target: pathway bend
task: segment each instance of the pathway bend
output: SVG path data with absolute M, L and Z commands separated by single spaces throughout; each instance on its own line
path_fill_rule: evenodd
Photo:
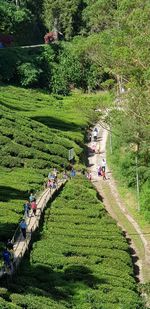
M 130 241 L 130 245 L 132 249 L 132 258 L 133 258 L 136 275 L 141 283 L 145 283 L 146 281 L 150 281 L 150 241 L 145 237 L 144 233 L 138 224 L 129 212 L 125 204 L 122 200 L 118 192 L 116 184 L 110 171 L 107 166 L 106 173 L 107 179 L 105 182 L 97 173 L 98 165 L 101 165 L 102 158 L 106 158 L 106 145 L 108 134 L 108 130 L 104 128 L 107 126 L 105 125 L 102 127 L 99 123 L 95 126 L 99 129 L 99 133 L 97 143 L 97 149 L 101 148 L 100 149 L 100 153 L 94 153 L 93 155 L 89 154 L 89 162 L 90 170 L 92 174 L 92 181 L 97 190 L 103 199 L 104 204 L 107 210 L 112 217 L 116 220 L 118 225 L 125 231 L 127 237 Z M 90 149 L 92 145 L 92 141 L 89 145 Z

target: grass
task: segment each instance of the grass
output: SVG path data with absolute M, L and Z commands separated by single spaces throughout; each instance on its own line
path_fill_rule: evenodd
M 115 165 L 115 164 L 112 163 L 111 156 L 110 152 L 109 143 L 107 143 L 107 161 L 115 179 L 118 191 L 129 213 L 138 224 L 148 242 L 150 241 L 150 226 L 143 216 L 138 210 L 138 205 L 137 201 L 136 192 L 132 187 L 132 189 L 127 187 L 124 180 L 118 171 Z M 149 267 L 146 261 L 145 260 L 145 252 L 144 247 L 140 238 L 138 235 L 136 237 L 135 233 L 137 234 L 133 228 L 131 224 L 129 224 L 127 219 L 126 219 L 124 215 L 119 216 L 121 212 L 118 206 L 117 208 L 114 202 L 113 210 L 116 211 L 116 214 L 125 230 L 127 230 L 129 235 L 131 235 L 131 237 L 138 251 L 138 255 L 141 260 L 142 258 L 143 264 L 143 272 L 144 282 L 146 282 L 150 281 L 150 272 L 148 271 Z M 107 188 L 107 197 L 110 197 L 109 198 L 110 203 L 113 199 L 113 197 L 109 188 Z
M 116 221 L 118 221 L 123 228 L 124 231 L 127 231 L 128 235 L 133 241 L 133 242 L 138 250 L 139 250 L 138 254 L 140 258 L 144 258 L 145 254 L 144 251 L 144 247 L 142 242 L 133 226 L 128 220 L 120 209 L 116 202 L 116 201 L 112 193 L 111 192 L 109 185 L 107 183 L 103 183 L 102 185 L 102 189 L 105 195 L 106 197 L 107 195 L 107 201 L 109 204 L 111 209 L 112 209 L 115 216 Z

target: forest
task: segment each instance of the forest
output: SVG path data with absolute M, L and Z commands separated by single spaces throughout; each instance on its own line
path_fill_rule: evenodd
M 28 190 L 33 187 L 40 191 L 44 178 L 52 166 L 62 170 L 62 166 L 68 166 L 68 150 L 73 147 L 75 151 L 76 168 L 83 169 L 85 162 L 85 133 L 88 128 L 99 119 L 109 125 L 111 138 L 111 150 L 108 148 L 108 160 L 117 181 L 134 195 L 137 203 L 137 211 L 146 224 L 150 224 L 150 59 L 149 55 L 150 41 L 150 5 L 149 0 L 7 0 L 0 0 L 0 112 L 0 163 L 1 179 L 0 190 L 1 194 L 0 203 L 2 218 L 0 225 L 0 247 L 13 234 L 22 214 L 22 208 L 21 203 L 26 199 Z M 95 247 L 96 229 L 92 231 L 93 235 L 93 252 L 81 250 L 80 239 L 76 239 L 75 230 L 71 225 L 75 220 L 77 204 L 67 210 L 69 203 L 64 191 L 58 200 L 52 206 L 52 217 L 42 231 L 30 257 L 26 257 L 25 265 L 29 268 L 29 272 L 25 275 L 25 268 L 8 290 L 6 286 L 0 288 L 1 303 L 0 308 L 18 308 L 37 309 L 41 304 L 41 297 L 46 308 L 56 308 L 111 309 L 133 309 L 144 308 L 132 279 L 133 275 L 129 267 L 132 263 L 127 255 L 128 250 L 112 220 L 108 224 L 109 228 L 108 234 L 114 229 L 118 239 L 115 245 L 118 251 L 124 252 L 122 261 L 117 270 L 118 276 L 122 266 L 126 271 L 125 277 L 119 284 L 113 280 L 113 267 L 111 277 L 104 278 L 100 289 L 101 273 L 105 273 L 110 260 L 111 252 L 111 243 L 102 245 L 107 261 L 103 271 L 99 265 L 102 257 Z M 78 244 L 77 253 L 71 247 L 68 252 L 64 254 L 65 246 L 57 247 L 58 234 L 63 227 L 55 222 L 60 214 L 61 202 L 63 210 L 61 217 L 69 216 L 71 223 L 66 228 Z M 81 205 L 87 203 L 86 221 L 82 223 L 81 234 L 88 229 L 89 217 L 101 218 L 103 226 L 105 220 L 109 220 L 103 211 L 99 214 L 95 205 L 95 213 L 90 213 L 88 206 L 93 190 L 85 180 L 79 179 L 83 192 L 80 197 Z M 57 299 L 58 291 L 51 291 L 47 287 L 48 283 L 38 285 L 38 267 L 41 275 L 47 266 L 47 283 L 51 275 L 63 298 Z M 53 248 L 53 257 L 48 256 L 43 269 L 38 266 L 44 258 L 41 253 L 46 236 L 49 240 L 49 248 Z M 63 39 L 45 45 L 44 38 L 45 34 L 52 31 L 61 32 Z M 80 278 L 76 278 L 79 274 L 67 266 L 71 264 L 71 259 L 85 267 L 83 271 L 85 278 L 84 282 L 80 282 Z M 36 278 L 35 282 L 31 280 L 29 294 L 25 294 L 30 269 Z M 55 244 L 46 229 L 51 230 L 54 224 Z M 65 190 L 73 191 L 78 182 L 71 185 L 67 184 Z M 131 301 L 121 303 L 121 294 L 124 298 L 126 293 Z M 67 287 L 67 280 L 73 274 L 74 278 L 72 283 Z M 62 234 L 65 241 L 71 246 L 68 235 Z M 91 278 L 94 286 L 90 287 L 91 274 L 88 269 L 98 278 Z M 22 288 L 19 292 L 19 285 L 22 280 L 22 276 L 25 277 Z M 87 187 L 89 199 L 84 198 L 85 187 Z M 31 306 L 29 297 L 33 298 L 33 294 L 39 295 L 35 297 Z M 55 254 L 55 250 L 60 252 L 57 260 Z M 50 301 L 46 300 L 50 295 L 55 297 Z M 98 108 L 102 110 L 97 114 L 93 111 Z M 120 260 L 120 253 L 116 254 L 116 259 Z M 105 292 L 109 294 L 107 304 Z M 99 238 L 98 242 L 103 244 L 103 239 Z M 46 209 L 46 218 L 50 209 Z M 21 292 L 25 295 L 21 301 Z M 116 297 L 112 296 L 116 289 Z M 94 204 L 98 203 L 95 196 Z M 31 290 L 35 283 L 36 289 Z M 131 295 L 128 289 L 131 285 Z M 16 206 L 18 211 L 13 212 Z M 77 202 L 75 196 L 73 203 Z M 97 227 L 101 223 L 95 223 Z M 73 294 L 76 289 L 77 295 Z

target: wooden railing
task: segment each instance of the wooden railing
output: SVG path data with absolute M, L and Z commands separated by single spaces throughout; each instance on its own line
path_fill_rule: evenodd
M 49 188 L 44 190 L 37 200 L 37 205 L 36 216 L 34 216 L 26 217 L 27 229 L 27 234 L 26 239 L 24 239 L 20 230 L 20 227 L 18 226 L 14 234 L 12 240 L 13 245 L 14 243 L 14 251 L 13 249 L 14 257 L 12 263 L 12 267 L 10 271 L 10 269 L 6 270 L 4 266 L 0 271 L 0 277 L 2 277 L 5 273 L 9 275 L 13 274 L 17 268 L 21 260 L 29 246 L 32 236 L 32 234 L 39 226 L 41 215 L 49 200 L 53 197 L 54 193 L 60 190 L 65 183 L 67 179 L 58 180 L 58 182 L 56 185 L 56 188 Z

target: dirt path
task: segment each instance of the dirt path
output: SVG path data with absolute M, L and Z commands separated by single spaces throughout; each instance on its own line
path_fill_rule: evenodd
M 99 165 L 101 165 L 102 159 L 105 158 L 106 160 L 106 144 L 108 133 L 108 131 L 100 126 L 100 124 L 95 125 L 99 129 L 98 139 L 96 143 L 96 153 L 89 153 L 89 162 L 90 170 L 92 174 L 92 181 L 97 190 L 101 196 L 106 209 L 109 213 L 117 222 L 117 223 L 122 229 L 125 233 L 131 249 L 131 253 L 133 261 L 136 276 L 140 282 L 144 283 L 150 280 L 150 243 L 137 223 L 128 211 L 126 206 L 119 195 L 116 184 L 107 166 L 106 167 L 106 174 L 107 180 L 103 180 L 101 176 L 99 178 L 97 171 Z M 93 141 L 89 145 L 90 149 L 92 147 Z M 97 153 L 97 151 L 100 147 L 100 153 Z

